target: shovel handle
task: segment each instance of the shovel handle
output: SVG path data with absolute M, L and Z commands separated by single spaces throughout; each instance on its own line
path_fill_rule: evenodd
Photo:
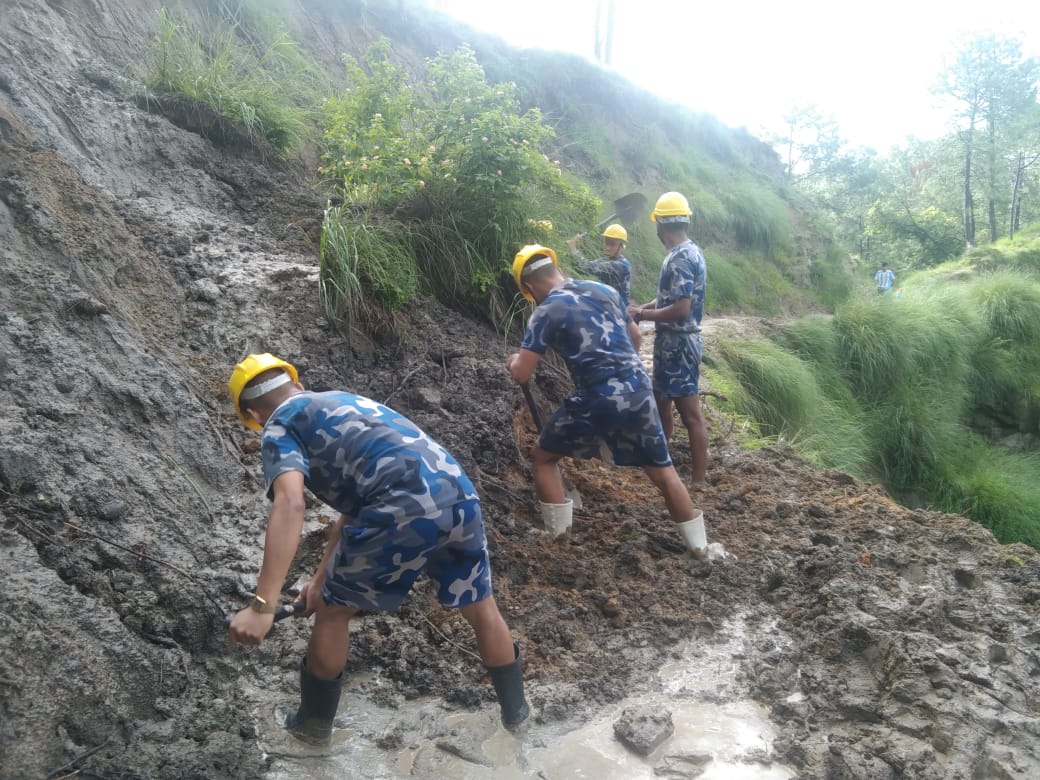
M 608 223 L 615 219 L 619 215 L 616 211 L 615 213 L 611 215 L 605 219 L 595 225 L 595 229 L 598 230 Z M 584 233 L 583 237 L 588 235 L 588 233 Z
M 302 613 L 306 608 L 306 601 L 301 600 L 288 604 L 279 605 L 274 614 L 274 622 L 276 623 L 288 617 Z M 224 622 L 226 626 L 230 626 L 234 615 L 227 615 Z
M 534 399 L 528 383 L 522 383 L 521 388 L 534 423 L 540 434 L 542 428 L 542 422 Z

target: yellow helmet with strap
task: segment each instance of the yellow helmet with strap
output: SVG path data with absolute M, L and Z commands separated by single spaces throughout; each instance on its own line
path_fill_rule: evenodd
M 614 223 L 608 226 L 603 232 L 601 236 L 605 238 L 611 238 L 627 242 L 627 230 L 622 225 Z
M 524 298 L 530 302 L 534 302 L 534 298 L 526 289 L 522 282 L 522 276 L 530 259 L 538 255 L 542 255 L 549 259 L 554 266 L 559 267 L 559 263 L 555 252 L 550 248 L 537 244 L 531 244 L 522 248 L 515 256 L 512 268 L 513 274 L 516 284 Z M 536 261 L 529 270 L 533 270 L 533 266 L 541 267 L 540 261 Z
M 261 426 L 243 410 L 241 404 L 242 400 L 251 400 L 264 394 L 287 381 L 298 382 L 298 371 L 293 365 L 268 353 L 249 355 L 235 366 L 228 383 L 228 387 L 233 405 L 239 418 L 245 426 L 253 430 L 260 430 Z M 245 392 L 246 385 L 255 378 L 266 371 L 278 368 L 285 369 L 282 378 L 273 379 Z

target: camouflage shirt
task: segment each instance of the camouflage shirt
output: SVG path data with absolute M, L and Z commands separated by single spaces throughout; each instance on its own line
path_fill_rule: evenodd
M 291 471 L 303 472 L 306 486 L 322 501 L 350 518 L 356 518 L 363 507 L 378 506 L 400 525 L 413 518 L 430 516 L 476 496 L 473 486 L 452 456 L 403 415 L 370 399 L 345 392 L 301 392 L 284 401 L 271 416 L 263 429 L 262 458 L 268 496 L 273 498 L 273 482 L 278 475 Z
M 688 239 L 671 250 L 666 256 L 661 270 L 656 301 L 656 309 L 664 308 L 684 298 L 691 298 L 691 304 L 689 314 L 685 319 L 671 322 L 656 322 L 656 330 L 674 333 L 699 333 L 706 289 L 706 263 L 700 248 Z
M 536 308 L 529 321 L 522 347 L 543 355 L 550 346 L 564 359 L 579 397 L 597 397 L 619 395 L 650 387 L 648 376 L 627 332 L 627 314 L 621 306 L 618 293 L 612 288 L 598 282 L 569 279 L 549 293 Z
M 591 275 L 601 282 L 614 288 L 618 293 L 620 297 L 622 308 L 626 310 L 630 302 L 631 288 L 631 264 L 629 260 L 620 254 L 615 258 L 605 257 L 595 260 L 576 259 L 574 265 L 578 273 Z

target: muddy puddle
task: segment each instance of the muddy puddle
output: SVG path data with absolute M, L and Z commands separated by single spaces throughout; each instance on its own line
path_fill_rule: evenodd
M 344 690 L 332 746 L 322 750 L 308 749 L 276 728 L 278 707 L 287 703 L 257 689 L 246 692 L 261 702 L 256 711 L 260 747 L 271 760 L 267 780 L 412 777 L 469 780 L 525 778 L 628 778 L 683 777 L 780 780 L 795 776 L 793 771 L 771 760 L 774 731 L 764 710 L 746 697 L 738 680 L 739 661 L 752 651 L 744 620 L 737 618 L 725 625 L 714 643 L 693 642 L 676 648 L 672 661 L 662 666 L 649 684 L 626 699 L 597 710 L 584 710 L 565 722 L 540 723 L 536 717 L 516 735 L 501 729 L 496 706 L 473 712 L 455 713 L 439 699 L 410 700 L 393 709 L 372 703 L 383 683 L 375 676 L 352 676 Z M 624 712 L 669 713 L 675 732 L 646 757 L 626 748 L 614 735 L 614 726 Z M 537 699 L 538 685 L 528 685 L 529 696 Z

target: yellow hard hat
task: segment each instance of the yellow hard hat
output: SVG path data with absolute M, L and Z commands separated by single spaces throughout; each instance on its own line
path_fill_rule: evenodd
M 601 235 L 603 237 L 616 239 L 627 242 L 627 231 L 622 225 L 614 223 L 608 226 Z
M 685 196 L 677 192 L 667 192 L 658 199 L 651 215 L 651 220 L 655 222 L 659 221 L 663 223 L 674 222 L 688 222 L 692 212 Z
M 243 390 L 250 381 L 262 373 L 271 369 L 280 368 L 285 370 L 292 382 L 298 382 L 298 373 L 296 368 L 291 364 L 268 353 L 261 354 L 251 354 L 235 366 L 228 383 L 229 390 L 234 408 L 239 418 L 246 427 L 255 430 L 260 430 L 261 426 L 251 417 L 244 412 L 240 404 L 242 397 Z M 263 389 L 262 394 L 273 388 Z
M 550 258 L 554 266 L 559 267 L 559 263 L 555 252 L 551 249 L 538 244 L 532 244 L 524 247 L 516 254 L 512 268 L 514 278 L 521 293 L 529 302 L 534 302 L 534 298 L 526 289 L 522 282 L 522 276 L 525 266 L 532 257 L 536 255 L 544 255 Z

